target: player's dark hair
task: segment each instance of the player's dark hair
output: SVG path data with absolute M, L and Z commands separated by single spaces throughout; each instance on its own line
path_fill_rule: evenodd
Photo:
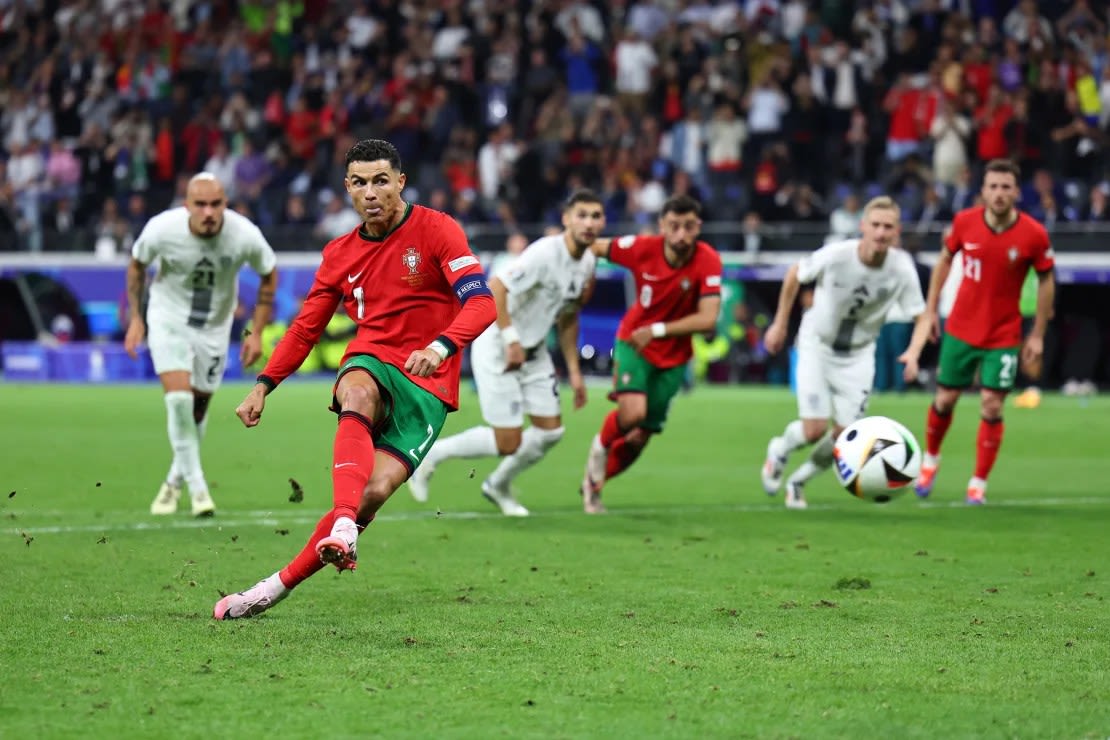
M 702 207 L 699 201 L 688 195 L 680 195 L 678 196 L 673 196 L 665 201 L 659 213 L 660 218 L 670 213 L 678 215 L 683 215 L 692 213 L 700 219 L 702 211 Z
M 352 162 L 372 162 L 382 160 L 387 160 L 394 171 L 401 172 L 401 160 L 399 152 L 390 142 L 379 139 L 365 139 L 357 142 L 347 151 L 345 159 L 345 167 L 349 167 Z
M 1008 159 L 1001 158 L 991 160 L 986 164 L 984 173 L 1001 173 L 1014 175 L 1015 180 L 1020 181 L 1021 177 L 1020 172 L 1020 168 L 1016 163 Z
M 603 202 L 600 196 L 592 190 L 583 188 L 575 190 L 564 202 L 563 207 L 564 211 L 568 210 L 579 204 L 602 204 Z

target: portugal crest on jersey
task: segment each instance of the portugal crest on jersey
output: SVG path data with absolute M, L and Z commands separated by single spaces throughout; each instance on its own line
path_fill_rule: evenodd
M 1008 251 L 1008 257 L 1011 263 L 1015 263 L 1019 255 L 1019 249 L 1015 246 L 1011 246 Z
M 422 258 L 414 246 L 408 246 L 402 257 L 402 261 L 404 265 L 409 271 L 410 275 L 418 274 L 419 267 Z

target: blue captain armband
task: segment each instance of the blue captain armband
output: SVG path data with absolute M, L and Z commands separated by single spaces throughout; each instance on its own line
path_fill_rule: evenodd
M 471 273 L 461 278 L 453 284 L 453 288 L 460 303 L 464 303 L 472 297 L 478 295 L 484 295 L 492 297 L 492 293 L 488 286 L 484 273 Z

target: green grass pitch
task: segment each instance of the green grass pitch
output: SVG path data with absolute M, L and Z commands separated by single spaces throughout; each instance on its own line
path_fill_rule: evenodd
M 676 400 L 666 433 L 652 442 L 641 461 L 605 489 L 609 516 L 585 517 L 576 492 L 589 440 L 609 406 L 599 386 L 584 410 L 566 413 L 567 436 L 545 461 L 518 480 L 519 496 L 535 515 L 518 521 L 502 517 L 479 496 L 479 485 L 495 461 L 453 461 L 436 472 L 429 504 L 416 504 L 402 487 L 361 540 L 357 573 L 321 572 L 262 618 L 217 624 L 210 615 L 220 591 L 241 590 L 288 562 L 330 502 L 330 451 L 334 425 L 327 382 L 293 381 L 272 395 L 261 427 L 245 431 L 232 414 L 247 386 L 226 384 L 214 401 L 203 458 L 219 511 L 215 520 L 148 516 L 147 508 L 169 463 L 163 404 L 156 386 L 98 387 L 0 385 L 0 604 L 2 608 L 0 736 L 7 737 L 661 738 L 910 738 L 1104 738 L 1110 735 L 1110 399 L 1047 396 L 1038 410 L 1006 409 L 1006 435 L 984 508 L 963 505 L 978 415 L 972 396 L 959 405 L 933 500 L 922 504 L 911 494 L 884 506 L 854 500 L 827 474 L 807 488 L 809 511 L 788 511 L 760 490 L 758 472 L 767 440 L 796 412 L 788 391 L 754 388 L 701 388 Z M 876 396 L 870 411 L 899 418 L 921 438 L 927 396 Z M 445 434 L 478 421 L 476 398 L 467 391 Z M 290 502 L 290 477 L 304 486 L 304 502 Z

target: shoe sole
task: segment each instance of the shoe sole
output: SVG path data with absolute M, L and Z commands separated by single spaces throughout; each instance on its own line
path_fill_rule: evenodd
M 345 570 L 355 570 L 357 566 L 357 553 L 353 552 L 345 542 L 336 537 L 326 537 L 318 542 L 316 548 L 318 556 L 323 563 L 333 565 L 341 572 Z

